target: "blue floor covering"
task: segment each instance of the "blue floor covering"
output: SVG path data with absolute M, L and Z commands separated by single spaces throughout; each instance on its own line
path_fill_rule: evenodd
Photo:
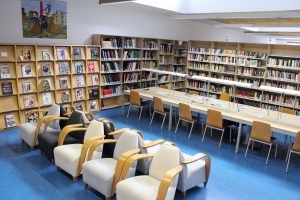
M 175 126 L 173 123 L 173 131 L 167 132 L 167 122 L 163 131 L 159 131 L 162 118 L 156 117 L 153 122 L 152 126 L 149 126 L 150 118 L 146 113 L 142 115 L 141 121 L 137 123 L 137 116 L 133 111 L 128 119 L 124 116 L 120 115 L 121 109 L 116 107 L 116 109 L 106 110 L 96 114 L 96 117 L 105 117 L 115 122 L 117 128 L 122 128 L 127 127 L 143 131 L 146 139 L 154 140 L 159 138 L 163 138 L 175 142 L 182 151 L 189 154 L 195 154 L 199 152 L 204 152 L 210 155 L 212 160 L 211 174 L 206 188 L 197 187 L 187 192 L 186 200 L 255 200 L 282 200 L 286 199 L 291 200 L 300 200 L 300 157 L 293 156 L 291 160 L 289 172 L 285 174 L 285 158 L 287 145 L 280 145 L 278 157 L 274 159 L 274 151 L 272 151 L 268 165 L 264 165 L 267 154 L 267 146 L 259 150 L 249 151 L 247 158 L 244 158 L 245 149 L 245 145 L 242 145 L 238 154 L 234 154 L 235 144 L 229 142 L 228 137 L 224 137 L 224 142 L 219 150 L 218 145 L 220 134 L 214 133 L 212 138 L 208 133 L 203 144 L 201 141 L 200 125 L 196 125 L 190 140 L 188 140 L 188 130 L 181 126 L 175 136 L 174 132 Z M 21 200 L 50 199 L 58 200 L 63 199 L 85 200 L 104 199 L 102 195 L 89 188 L 87 190 L 83 188 L 82 178 L 81 176 L 77 182 L 73 183 L 71 177 L 60 171 L 58 172 L 55 167 L 44 157 L 40 153 L 38 149 L 31 151 L 25 145 L 21 144 L 19 133 L 19 129 L 11 130 L 0 132 L 0 199 L 10 200 L 23 199 Z M 178 191 L 174 199 L 183 199 Z M 274 133 L 283 142 L 284 136 Z M 244 132 L 249 131 L 245 127 Z

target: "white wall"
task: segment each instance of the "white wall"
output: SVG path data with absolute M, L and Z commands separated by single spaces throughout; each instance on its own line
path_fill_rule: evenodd
M 229 41 L 266 43 L 269 41 L 267 38 L 247 35 L 236 31 L 229 30 L 222 28 L 217 28 L 207 25 L 194 22 L 179 20 L 173 20 L 170 15 L 164 15 L 159 12 L 149 8 L 144 8 L 140 5 L 131 3 L 102 6 L 98 5 L 98 0 L 67 0 L 68 4 L 68 39 L 31 39 L 22 37 L 21 14 L 21 0 L 0 0 L 0 43 L 20 43 L 43 44 L 91 44 L 91 34 L 103 34 L 122 35 L 146 37 L 187 40 L 191 39 L 196 40 L 212 40 L 225 41 L 227 38 Z

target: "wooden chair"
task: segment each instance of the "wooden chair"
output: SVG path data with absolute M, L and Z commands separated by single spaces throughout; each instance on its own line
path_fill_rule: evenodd
M 258 142 L 264 144 L 269 145 L 269 149 L 267 158 L 266 163 L 267 165 L 272 145 L 277 139 L 276 138 L 271 136 L 271 125 L 269 124 L 257 121 L 253 121 L 252 128 L 246 151 L 245 154 L 245 158 L 247 155 L 248 149 L 251 141 L 252 143 L 252 150 L 253 148 L 254 142 Z M 277 154 L 277 151 L 278 143 L 276 143 L 275 156 L 276 158 Z
M 166 117 L 169 112 L 169 111 L 164 108 L 163 102 L 161 98 L 157 97 L 154 96 L 153 98 L 154 106 L 154 110 L 150 123 L 151 126 L 155 113 L 156 113 L 160 114 L 164 116 L 163 119 L 161 127 L 161 131 L 162 130 L 165 120 Z
M 190 106 L 186 104 L 180 103 L 179 104 L 179 120 L 178 120 L 176 128 L 175 133 L 176 134 L 180 121 L 184 121 L 192 124 L 189 135 L 188 139 L 189 138 L 190 138 L 193 128 L 195 121 L 199 120 L 199 117 L 196 117 L 192 115 L 192 112 Z M 203 129 L 203 122 L 202 124 L 202 131 Z
M 140 111 L 138 121 L 140 121 L 141 115 L 143 108 L 144 105 L 148 103 L 149 108 L 149 112 L 150 110 L 150 106 L 148 101 L 146 102 L 142 102 L 139 94 L 137 91 L 130 91 L 130 103 L 127 115 L 127 119 L 129 117 L 129 113 L 130 113 L 131 106 L 133 106 L 140 109 Z M 151 116 L 151 112 L 150 111 L 150 116 Z
M 291 153 L 299 154 L 300 156 L 300 132 L 297 133 L 294 143 L 290 146 L 290 147 L 286 157 L 287 164 L 286 168 L 286 172 L 288 172 L 289 163 L 290 161 Z
M 188 93 L 189 94 L 200 95 L 200 92 L 198 91 L 193 90 L 189 90 Z
M 224 92 L 223 92 L 220 94 L 220 98 L 218 99 L 225 101 L 230 101 L 230 95 L 228 93 Z
M 221 131 L 221 137 L 219 145 L 219 149 L 220 148 L 222 141 L 224 133 L 224 128 L 225 130 L 223 123 L 222 117 L 222 113 L 218 111 L 210 109 L 208 109 L 207 112 L 207 120 L 206 125 L 202 139 L 202 143 L 204 140 L 207 128 L 211 128 L 211 132 L 213 129 Z M 231 136 L 231 131 L 230 134 Z
M 282 107 L 281 109 L 281 113 L 289 114 L 294 115 L 295 115 L 295 113 L 293 109 Z M 288 135 L 285 135 L 285 137 L 284 144 L 285 144 L 288 137 Z M 291 136 L 290 138 L 290 144 L 291 142 Z

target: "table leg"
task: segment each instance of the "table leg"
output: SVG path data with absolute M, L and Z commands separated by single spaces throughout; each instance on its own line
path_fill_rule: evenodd
M 170 106 L 170 108 L 169 113 L 170 111 L 169 116 L 169 123 L 168 130 L 171 131 L 172 127 L 172 119 L 173 115 L 172 110 L 172 106 Z
M 124 92 L 121 96 L 121 103 L 122 107 L 121 105 L 122 109 L 121 107 L 122 113 L 123 116 L 124 114 Z
M 239 123 L 238 133 L 237 138 L 236 146 L 235 153 L 238 153 L 240 141 L 241 137 L 242 123 Z

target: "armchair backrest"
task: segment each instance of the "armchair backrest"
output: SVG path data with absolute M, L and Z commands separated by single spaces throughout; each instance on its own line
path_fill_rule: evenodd
M 56 104 L 54 104 L 50 106 L 48 110 L 48 112 L 46 116 L 60 116 L 60 106 Z M 57 120 L 52 122 L 49 124 L 49 128 L 50 127 L 54 129 L 58 129 L 59 127 L 59 120 Z
M 115 147 L 115 143 L 107 143 L 103 145 L 103 149 L 102 156 L 103 157 L 113 158 L 113 154 Z M 114 131 L 115 131 L 115 127 L 113 123 L 114 122 L 108 121 L 107 122 L 103 122 L 104 128 L 105 139 L 114 139 L 114 136 L 106 135 L 108 134 Z
M 179 149 L 176 147 L 172 145 L 167 144 L 163 144 L 160 148 L 156 153 L 152 160 L 149 171 L 149 175 L 159 180 L 162 180 L 167 171 L 179 165 Z
M 70 116 L 68 122 L 67 120 L 67 125 L 78 124 L 83 124 L 83 127 L 87 126 L 85 125 L 86 121 L 84 119 L 85 114 L 82 112 L 76 110 L 76 111 L 73 112 Z M 82 142 L 83 142 L 85 133 L 85 131 L 76 131 L 71 133 L 68 135 L 79 140 Z
M 60 117 L 66 117 L 67 111 L 64 107 L 65 106 L 60 105 Z M 59 124 L 61 130 L 66 126 L 67 122 L 68 121 L 62 120 L 61 121 L 60 119 Z
M 123 153 L 133 149 L 138 148 L 141 146 L 139 137 L 141 137 L 140 135 L 129 130 L 129 131 L 124 132 L 119 138 L 115 146 L 113 158 L 116 159 L 118 159 Z
M 85 141 L 90 138 L 93 137 L 101 135 L 105 136 L 104 135 L 104 128 L 103 123 L 95 120 L 92 120 L 89 125 L 86 132 L 85 131 L 84 141 Z

